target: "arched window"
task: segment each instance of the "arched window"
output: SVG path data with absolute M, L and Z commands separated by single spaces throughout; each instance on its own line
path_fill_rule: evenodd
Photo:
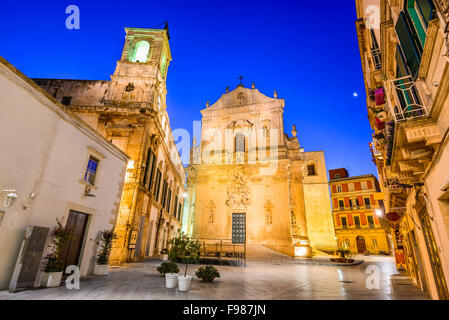
M 238 152 L 244 152 L 245 150 L 245 138 L 244 134 L 240 133 L 238 133 L 235 138 L 235 151 Z
M 132 55 L 131 62 L 139 62 L 143 63 L 147 62 L 150 45 L 147 41 L 142 40 L 142 41 L 137 42 L 134 47 L 134 50 Z

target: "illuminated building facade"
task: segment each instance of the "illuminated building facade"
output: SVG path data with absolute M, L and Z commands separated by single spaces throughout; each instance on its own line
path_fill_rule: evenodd
M 334 170 L 329 170 L 331 195 L 332 200 L 335 231 L 339 248 L 347 248 L 353 253 L 363 254 L 367 253 L 371 254 L 390 253 L 390 248 L 388 234 L 384 227 L 384 220 L 378 216 L 384 210 L 382 200 L 376 200 L 380 190 L 379 184 L 377 178 L 372 175 L 365 175 L 350 177 L 346 169 L 336 169 Z
M 63 104 L 131 157 L 127 170 L 116 227 L 118 238 L 113 245 L 110 262 L 114 264 L 137 260 L 160 254 L 168 239 L 180 233 L 185 179 L 184 169 L 174 142 L 166 109 L 166 82 L 168 66 L 171 60 L 168 29 L 148 29 L 126 28 L 125 48 L 110 81 L 39 79 L 33 80 Z
M 368 115 L 373 132 L 373 139 L 370 143 L 374 161 L 378 169 L 380 185 L 384 194 L 385 216 L 390 222 L 391 233 L 393 237 L 395 256 L 398 269 L 406 269 L 418 285 L 434 299 L 449 299 L 448 287 L 449 273 L 449 119 L 449 44 L 448 40 L 449 24 L 449 6 L 447 1 L 439 0 L 356 0 L 357 16 L 356 27 L 366 88 Z

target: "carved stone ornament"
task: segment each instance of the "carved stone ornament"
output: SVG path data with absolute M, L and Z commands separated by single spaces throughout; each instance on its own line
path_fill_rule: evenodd
M 249 129 L 253 127 L 253 123 L 247 120 L 235 120 L 237 121 L 232 121 L 227 127 L 227 129 L 234 129 L 232 130 L 241 129 Z
M 226 204 L 230 209 L 235 210 L 243 210 L 245 211 L 250 202 L 249 199 L 249 190 L 242 174 L 235 174 L 228 187 Z

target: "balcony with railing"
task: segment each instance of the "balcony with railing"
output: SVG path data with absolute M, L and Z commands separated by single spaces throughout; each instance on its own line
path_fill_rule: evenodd
M 375 49 L 365 53 L 366 77 L 366 78 L 369 88 L 373 87 L 375 85 L 376 79 L 378 82 L 381 78 L 375 79 L 375 75 L 376 76 L 380 77 L 381 63 L 381 53 L 380 49 Z
M 410 75 L 385 82 L 386 95 L 391 114 L 393 115 L 395 122 L 400 122 L 414 119 L 427 117 L 429 115 L 429 111 L 426 106 L 423 96 L 421 94 L 416 82 L 415 82 Z

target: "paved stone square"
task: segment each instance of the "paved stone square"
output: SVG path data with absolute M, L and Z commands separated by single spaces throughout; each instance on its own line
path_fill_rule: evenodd
M 185 299 L 198 300 L 221 299 L 283 299 L 287 300 L 304 299 L 352 299 L 375 300 L 406 299 L 430 299 L 414 285 L 408 277 L 397 273 L 393 258 L 377 256 L 362 257 L 366 262 L 356 266 L 339 266 L 300 264 L 293 258 L 287 257 L 262 247 L 249 247 L 246 267 L 217 266 L 222 276 L 212 283 L 203 283 L 194 276 L 190 292 L 180 292 L 176 289 L 165 289 L 165 279 L 158 274 L 156 268 L 162 261 L 154 259 L 145 262 L 130 264 L 124 267 L 113 267 L 108 276 L 89 276 L 81 279 L 80 290 L 68 290 L 64 285 L 60 287 L 13 293 L 5 291 L 0 292 L 0 299 L 16 299 L 45 300 L 49 299 L 112 300 L 136 300 Z M 365 271 L 369 265 L 377 266 L 380 273 L 379 289 L 367 289 L 366 280 L 369 275 Z M 199 265 L 189 266 L 189 272 L 192 276 Z

